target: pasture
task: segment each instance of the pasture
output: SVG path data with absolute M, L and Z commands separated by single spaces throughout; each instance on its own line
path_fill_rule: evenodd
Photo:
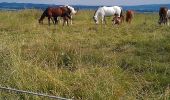
M 49 28 L 46 17 L 44 25 L 39 25 L 38 20 L 43 11 L 35 10 L 21 10 L 19 11 L 0 11 L 0 85 L 19 89 L 49 94 L 79 100 L 79 99 L 86 100 L 120 100 L 118 99 L 126 100 L 128 99 L 133 100 L 137 99 L 144 100 L 148 99 L 169 100 L 170 98 L 170 26 L 161 26 L 157 24 L 159 18 L 157 13 L 135 14 L 131 24 L 124 23 L 119 26 L 112 26 L 111 22 L 112 18 L 107 18 L 107 25 L 95 25 L 93 19 L 94 11 L 79 11 L 76 16 L 73 17 L 73 24 L 72 26 L 52 25 Z M 43 98 L 26 94 L 18 94 L 3 92 L 0 89 L 0 99 L 5 99 L 9 100 L 15 98 L 15 100 L 25 99 L 36 100 L 40 100 Z M 46 100 L 49 98 L 44 98 L 42 100 Z

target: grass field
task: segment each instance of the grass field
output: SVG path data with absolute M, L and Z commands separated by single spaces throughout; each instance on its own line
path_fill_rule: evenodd
M 61 96 L 67 98 L 87 100 L 137 100 L 135 99 L 144 100 L 170 100 L 170 26 L 160 26 L 157 24 L 158 18 L 158 14 L 154 13 L 142 14 L 136 14 L 134 19 L 131 25 L 124 23 L 119 26 L 111 26 L 111 18 L 107 18 L 108 25 L 95 25 L 92 19 L 94 11 L 79 11 L 73 20 L 73 25 L 64 27 L 60 24 L 56 26 L 52 25 L 49 27 L 47 23 L 47 19 L 44 20 L 44 25 L 39 25 L 38 20 L 42 12 L 37 10 L 23 10 L 19 11 L 0 11 L 0 86 L 4 86 L 19 89 L 43 93 L 51 95 Z M 11 100 L 15 98 L 15 100 L 44 100 L 49 99 L 25 94 L 20 94 L 8 93 L 0 90 L 0 99 Z

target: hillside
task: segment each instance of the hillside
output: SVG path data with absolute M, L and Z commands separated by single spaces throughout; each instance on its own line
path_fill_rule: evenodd
M 79 11 L 75 17 L 74 15 L 73 25 L 64 27 L 60 24 L 56 26 L 52 25 L 49 27 L 47 24 L 47 19 L 45 19 L 44 25 L 39 25 L 38 20 L 42 12 L 37 10 L 22 10 L 18 11 L 1 11 L 0 14 L 0 86 L 12 87 L 13 88 L 31 91 L 43 93 L 75 99 L 90 100 L 116 100 L 121 99 L 125 100 L 144 99 L 142 100 L 151 99 L 169 100 L 170 96 L 170 87 L 169 89 L 170 81 L 170 26 L 160 26 L 157 24 L 158 18 L 157 14 L 153 13 L 143 14 L 136 14 L 131 26 L 125 23 L 119 26 L 112 26 L 110 22 L 111 18 L 107 18 L 108 24 L 106 25 L 100 25 L 96 26 L 93 21 L 92 18 L 94 11 Z M 24 100 L 40 100 L 43 98 L 30 95 L 9 93 L 0 90 L 0 99 L 11 99 L 15 98 L 19 100 L 23 99 Z
M 49 4 L 40 4 L 24 3 L 11 3 L 3 2 L 1 3 L 0 4 L 0 10 L 15 10 L 30 9 L 45 9 L 50 6 L 59 6 L 61 5 Z M 131 6 L 127 6 L 121 5 L 121 7 L 125 10 L 130 10 L 128 9 L 134 10 L 138 12 L 158 12 L 160 7 L 165 6 L 169 8 L 170 8 L 170 4 L 151 4 L 149 5 L 141 5 Z M 80 5 L 73 5 L 76 9 L 83 10 L 96 10 L 98 7 L 103 6 L 107 6 L 105 5 L 96 6 Z

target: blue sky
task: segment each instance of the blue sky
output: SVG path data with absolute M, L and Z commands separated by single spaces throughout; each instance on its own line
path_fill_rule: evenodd
M 72 5 L 80 5 L 78 4 L 83 5 L 136 5 L 151 4 L 170 4 L 170 0 L 0 0 L 0 2 L 11 2 L 26 3 L 32 3 L 47 4 L 56 4 L 63 5 L 67 4 Z

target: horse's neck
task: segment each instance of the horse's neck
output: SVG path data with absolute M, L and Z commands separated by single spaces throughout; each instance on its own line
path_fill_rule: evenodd
M 46 16 L 47 11 L 46 13 L 47 10 L 46 9 L 41 16 L 40 19 L 41 20 L 43 20 Z
M 100 11 L 98 10 L 96 11 L 94 16 L 97 17 L 99 16 Z
M 40 18 L 40 20 L 42 20 L 46 17 L 45 16 L 43 13 Z

